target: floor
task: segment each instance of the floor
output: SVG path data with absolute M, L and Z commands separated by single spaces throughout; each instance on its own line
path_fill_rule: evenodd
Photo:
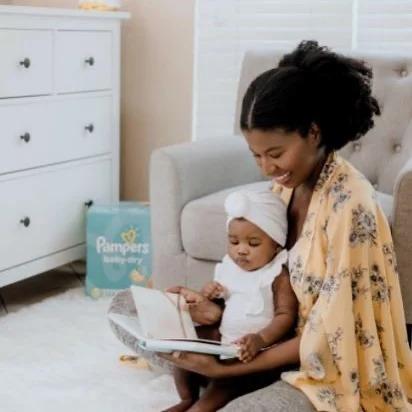
M 112 332 L 107 319 L 107 312 L 111 298 L 91 299 L 84 294 L 84 263 L 77 262 L 0 289 L 3 302 L 0 317 L 1 324 L 0 343 L 0 408 L 1 412 L 71 412 L 76 411 L 99 412 L 111 412 L 119 410 L 123 412 L 157 412 L 178 402 L 171 375 L 158 373 L 148 368 L 146 362 L 122 361 L 123 355 L 135 355 L 132 351 L 121 343 Z
M 69 289 L 84 285 L 85 273 L 85 261 L 77 261 L 72 263 L 44 273 L 32 277 L 10 285 L 0 288 L 0 317 L 5 316 L 9 313 L 18 311 L 21 307 L 39 302 L 46 298 L 57 295 Z

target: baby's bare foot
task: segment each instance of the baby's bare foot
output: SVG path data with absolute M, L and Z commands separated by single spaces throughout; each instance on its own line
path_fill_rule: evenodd
M 189 399 L 187 400 L 183 400 L 179 403 L 161 412 L 184 412 L 188 410 L 196 401 L 196 400 Z

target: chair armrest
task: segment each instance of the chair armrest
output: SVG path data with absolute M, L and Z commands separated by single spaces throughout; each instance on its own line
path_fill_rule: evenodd
M 398 236 L 400 236 L 404 239 L 412 239 L 412 233 L 410 230 L 412 226 L 412 157 L 406 163 L 399 173 L 395 181 L 394 189 L 393 226 L 393 230 L 395 230 Z M 411 245 L 405 244 L 403 246 L 409 249 Z
M 412 256 L 411 252 L 412 238 L 412 158 L 410 158 L 401 170 L 395 181 L 394 192 L 393 222 L 392 229 L 394 244 L 397 258 L 398 268 L 403 294 L 405 311 L 408 323 L 412 323 L 412 277 L 409 273 L 412 266 Z
M 180 217 L 183 208 L 189 201 L 234 186 L 263 180 L 244 139 L 238 136 L 225 138 L 213 139 L 170 146 L 155 150 L 152 154 L 150 164 L 150 195 L 153 249 L 155 254 L 178 255 L 183 249 L 181 238 Z

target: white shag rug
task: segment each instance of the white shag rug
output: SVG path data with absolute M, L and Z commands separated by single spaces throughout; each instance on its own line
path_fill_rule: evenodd
M 95 301 L 85 295 L 82 288 L 76 288 L 0 318 L 0 408 L 2 412 L 156 412 L 179 401 L 170 375 L 152 372 L 146 369 L 138 369 L 135 365 L 119 362 L 119 355 L 133 353 L 118 341 L 111 331 L 106 316 L 110 298 Z

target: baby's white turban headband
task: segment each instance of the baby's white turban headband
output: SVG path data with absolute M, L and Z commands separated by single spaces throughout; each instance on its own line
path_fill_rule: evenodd
M 225 201 L 225 209 L 228 215 L 227 226 L 233 218 L 244 218 L 257 226 L 283 247 L 286 243 L 287 229 L 287 207 L 280 197 L 271 191 L 262 191 L 240 190 L 228 195 Z

